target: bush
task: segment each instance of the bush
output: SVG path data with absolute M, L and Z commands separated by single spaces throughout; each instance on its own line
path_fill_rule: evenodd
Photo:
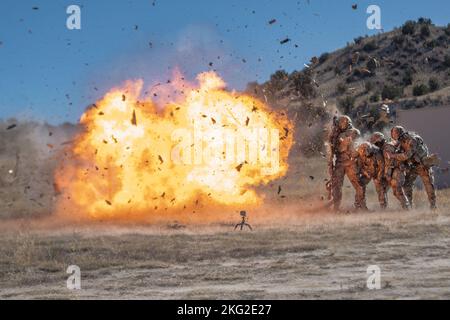
M 432 92 L 438 90 L 440 86 L 439 83 L 439 81 L 435 78 L 430 78 L 428 83 L 430 91 Z
M 437 41 L 433 39 L 434 40 L 428 41 L 423 45 L 427 48 L 433 49 L 434 48 L 440 45 L 438 43 Z
M 284 88 L 286 82 L 288 79 L 288 73 L 284 70 L 279 70 L 270 76 L 270 80 L 268 84 L 269 93 L 274 94 Z
M 367 52 L 370 52 L 376 50 L 378 47 L 375 40 L 371 40 L 373 41 L 370 41 L 363 46 L 363 50 Z
M 271 75 L 270 80 L 271 81 L 273 82 L 284 81 L 288 79 L 288 73 L 284 70 L 278 70 L 273 74 Z
M 381 98 L 379 93 L 378 93 L 371 95 L 369 99 L 371 103 L 372 102 L 379 102 Z
M 340 95 L 344 94 L 347 90 L 347 87 L 345 83 L 339 83 L 336 87 L 336 92 Z
M 393 42 L 398 45 L 402 45 L 405 41 L 405 36 L 403 35 L 398 35 L 393 37 Z
M 407 86 L 412 85 L 413 81 L 413 72 L 410 70 L 406 70 L 403 76 L 402 80 L 402 84 L 405 86 Z
M 374 87 L 374 86 L 373 82 L 369 81 L 366 81 L 365 84 L 365 88 L 366 92 L 370 92 Z
M 406 22 L 405 23 L 402 27 L 401 32 L 402 30 L 402 34 L 407 35 L 413 35 L 415 33 L 416 23 L 413 21 L 410 20 Z
M 337 66 L 335 66 L 334 69 L 334 74 L 337 75 L 341 75 L 341 71 L 339 67 Z
M 443 62 L 444 67 L 449 68 L 450 68 L 450 55 L 446 55 L 444 59 L 444 64 Z
M 446 35 L 449 36 L 450 36 L 450 22 L 444 30 Z
M 403 88 L 395 86 L 384 85 L 381 95 L 383 100 L 388 99 L 392 100 L 402 96 L 403 92 Z
M 358 45 L 359 44 L 361 44 L 364 38 L 365 37 L 359 36 L 361 37 L 354 38 L 354 43 Z
M 345 98 L 341 99 L 338 100 L 338 105 L 343 114 L 349 114 L 350 112 L 354 107 L 356 98 L 351 96 L 346 96 Z
M 422 25 L 430 25 L 432 24 L 432 20 L 428 18 L 421 17 L 418 19 L 418 23 Z
M 420 96 L 425 94 L 429 92 L 429 91 L 428 87 L 424 84 L 420 84 L 413 87 L 413 95 L 416 96 Z
M 321 54 L 319 58 L 319 63 L 321 64 L 325 62 L 327 59 L 328 61 L 328 59 L 330 55 L 330 54 L 326 52 L 322 54 Z
M 430 36 L 431 34 L 430 28 L 429 25 L 425 24 L 426 25 L 422 25 L 421 29 L 420 27 L 420 32 L 421 36 L 425 38 Z
M 297 91 L 305 98 L 313 98 L 317 96 L 317 92 L 315 84 L 314 84 L 311 71 L 308 68 L 307 70 L 300 72 L 295 72 L 291 75 L 294 86 L 296 91 Z

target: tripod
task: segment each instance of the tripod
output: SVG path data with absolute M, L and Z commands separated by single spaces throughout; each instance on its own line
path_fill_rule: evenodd
M 243 230 L 244 226 L 247 226 L 251 231 L 252 229 L 252 228 L 250 224 L 248 223 L 247 222 L 246 212 L 245 211 L 241 211 L 240 214 L 242 219 L 240 223 L 236 224 L 234 230 L 236 230 L 240 225 L 240 230 Z

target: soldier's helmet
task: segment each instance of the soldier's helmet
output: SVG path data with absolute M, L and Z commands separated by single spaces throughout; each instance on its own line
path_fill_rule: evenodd
M 352 138 L 354 140 L 360 137 L 361 135 L 360 130 L 359 130 L 356 128 L 351 128 L 350 133 L 350 135 Z
M 396 126 L 391 129 L 391 135 L 392 139 L 396 141 L 405 133 L 405 129 L 401 126 Z
M 360 157 L 363 158 L 370 157 L 372 153 L 372 147 L 371 143 L 367 142 L 363 142 L 357 147 L 357 151 Z
M 382 104 L 380 107 L 380 112 L 385 112 L 383 113 L 389 114 L 390 112 L 389 106 L 386 104 Z
M 380 146 L 384 144 L 386 140 L 384 134 L 380 132 L 376 132 L 372 134 L 369 140 L 369 142 L 377 146 Z
M 352 122 L 350 118 L 350 117 L 343 115 L 338 118 L 338 125 L 339 129 L 344 130 L 346 130 L 351 126 Z

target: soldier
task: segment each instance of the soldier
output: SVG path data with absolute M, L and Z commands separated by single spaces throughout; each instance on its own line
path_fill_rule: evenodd
M 361 176 L 361 181 L 363 186 L 364 192 L 364 196 L 366 191 L 366 187 L 372 179 L 373 180 L 378 197 L 379 202 L 381 209 L 385 209 L 387 206 L 387 199 L 386 194 L 387 184 L 384 177 L 384 158 L 382 152 L 378 147 L 374 145 L 369 142 L 364 142 L 358 146 L 357 150 L 359 155 L 359 164 Z
M 334 210 L 337 211 L 339 210 L 342 198 L 342 189 L 345 176 L 347 176 L 356 191 L 354 204 L 356 209 L 362 209 L 367 210 L 364 194 L 364 190 L 359 178 L 359 169 L 357 163 L 357 157 L 358 155 L 354 147 L 354 141 L 360 135 L 359 130 L 353 128 L 351 120 L 348 116 L 341 116 L 334 121 L 333 128 L 329 141 L 331 149 L 330 158 L 331 191 L 333 202 Z
M 390 124 L 390 113 L 389 106 L 385 104 L 382 104 L 378 111 L 378 116 L 372 127 L 373 130 L 376 130 L 381 131 Z
M 401 162 L 394 159 L 394 155 L 397 149 L 395 143 L 391 142 L 387 142 L 384 135 L 380 132 L 376 132 L 370 137 L 370 142 L 378 147 L 382 152 L 384 160 L 384 177 L 387 185 L 386 188 L 386 193 L 388 186 L 392 188 L 394 195 L 399 201 L 403 209 L 407 210 L 410 206 L 408 199 L 405 194 L 404 190 L 405 176 L 405 165 Z
M 407 132 L 402 126 L 396 126 L 391 129 L 391 136 L 393 140 L 398 142 L 399 153 L 394 154 L 394 160 L 403 161 L 407 164 L 407 169 L 404 190 L 410 204 L 412 205 L 413 191 L 413 186 L 417 176 L 420 176 L 426 190 L 431 209 L 436 209 L 436 194 L 432 166 L 436 164 L 437 159 L 436 155 L 429 155 L 428 149 L 423 140 L 420 136 L 411 132 Z

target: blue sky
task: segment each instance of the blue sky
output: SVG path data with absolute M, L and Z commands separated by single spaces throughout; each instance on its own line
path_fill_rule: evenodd
M 383 28 L 388 31 L 409 19 L 416 19 L 422 16 L 431 18 L 436 25 L 447 25 L 450 21 L 450 0 L 411 1 L 283 0 L 125 0 L 121 1 L 95 0 L 33 0 L 2 0 L 0 10 L 0 118 L 17 117 L 23 119 L 35 119 L 56 123 L 77 121 L 86 106 L 94 102 L 113 86 L 117 86 L 127 79 L 143 78 L 148 85 L 168 80 L 175 66 L 180 68 L 192 80 L 197 73 L 211 69 L 209 62 L 233 89 L 243 89 L 248 81 L 265 81 L 276 69 L 299 70 L 313 56 L 340 48 L 357 36 L 375 33 L 366 27 L 366 8 L 371 4 L 380 5 Z M 66 25 L 66 8 L 73 3 L 81 7 L 81 30 L 67 30 Z M 279 41 L 287 37 L 292 40 L 282 46 Z M 358 4 L 357 10 L 351 9 L 354 3 Z M 273 24 L 267 23 L 272 19 L 278 20 Z

